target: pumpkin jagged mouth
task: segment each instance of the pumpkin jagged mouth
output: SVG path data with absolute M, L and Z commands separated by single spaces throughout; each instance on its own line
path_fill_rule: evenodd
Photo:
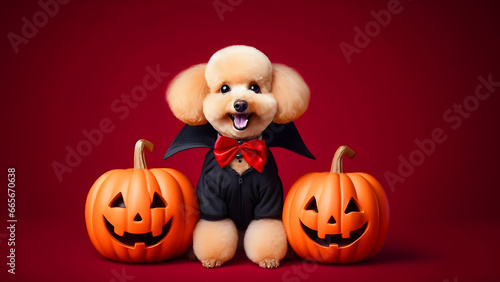
M 162 228 L 162 233 L 157 236 L 152 236 L 152 231 L 145 233 L 141 233 L 137 234 L 131 233 L 125 231 L 122 237 L 114 232 L 114 226 L 103 216 L 107 230 L 113 237 L 121 243 L 131 247 L 134 247 L 138 243 L 144 243 L 146 247 L 148 247 L 156 244 L 166 237 L 170 230 L 172 217 Z
M 329 246 L 336 243 L 339 248 L 348 246 L 358 240 L 364 233 L 367 227 L 368 221 L 361 227 L 355 230 L 350 233 L 350 237 L 346 238 L 342 238 L 342 234 L 326 234 L 324 239 L 318 237 L 318 231 L 311 229 L 306 226 L 300 221 L 303 230 L 310 239 L 323 246 Z

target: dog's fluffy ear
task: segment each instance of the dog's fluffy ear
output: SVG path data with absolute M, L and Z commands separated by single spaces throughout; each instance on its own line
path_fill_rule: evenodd
M 308 106 L 310 94 L 310 91 L 303 79 L 296 71 L 289 67 L 279 64 L 273 64 L 273 79 L 271 92 L 277 101 L 278 106 L 278 110 L 274 120 L 275 123 L 284 124 L 293 121 L 302 115 L 306 110 Z
M 191 67 L 185 70 L 176 76 L 170 84 L 167 90 L 166 98 L 170 108 L 174 115 L 180 120 L 190 125 L 198 125 L 205 124 L 207 121 L 203 113 L 203 100 L 209 92 L 209 89 L 205 77 L 206 64 L 200 64 Z

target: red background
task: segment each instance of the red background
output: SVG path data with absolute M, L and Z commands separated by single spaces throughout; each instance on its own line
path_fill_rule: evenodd
M 16 275 L 7 274 L 7 181 L 1 194 L 0 279 L 67 281 L 119 281 L 115 274 L 124 272 L 136 281 L 183 278 L 189 280 L 247 280 L 266 279 L 292 281 L 323 279 L 339 281 L 380 280 L 389 281 L 458 281 L 498 279 L 499 193 L 496 173 L 500 156 L 498 127 L 499 87 L 454 129 L 443 118 L 444 112 L 474 93 L 480 75 L 500 82 L 500 8 L 494 2 L 401 0 L 401 13 L 393 14 L 388 25 L 382 28 L 358 54 L 352 54 L 348 63 L 339 46 L 342 41 L 354 46 L 355 26 L 363 29 L 373 18 L 369 11 L 387 9 L 388 0 L 372 1 L 278 1 L 221 1 L 235 6 L 218 16 L 212 1 L 72 1 L 59 7 L 59 12 L 15 53 L 7 35 L 10 31 L 22 36 L 23 16 L 31 21 L 35 13 L 42 10 L 36 1 L 2 1 L 0 12 L 2 110 L 2 170 L 6 179 L 8 167 L 16 167 Z M 305 142 L 317 159 L 313 161 L 281 149 L 273 149 L 286 192 L 296 179 L 307 172 L 328 170 L 335 149 L 340 145 L 349 145 L 357 154 L 353 160 L 345 160 L 345 171 L 364 171 L 376 177 L 385 188 L 391 207 L 391 224 L 388 239 L 380 254 L 368 262 L 351 265 L 305 265 L 299 259 L 282 263 L 280 268 L 273 270 L 261 269 L 249 261 L 242 252 L 220 269 L 207 270 L 199 263 L 181 259 L 156 264 L 140 265 L 112 262 L 101 257 L 90 243 L 84 223 L 84 204 L 91 185 L 100 175 L 113 168 L 131 168 L 134 142 L 143 137 L 156 144 L 156 150 L 146 156 L 149 167 L 170 167 L 181 170 L 196 184 L 205 150 L 199 149 L 181 153 L 163 162 L 163 155 L 183 124 L 172 115 L 164 99 L 165 88 L 175 75 L 191 65 L 207 61 L 214 51 L 233 44 L 251 45 L 263 51 L 272 61 L 289 65 L 300 72 L 312 91 L 308 112 L 295 122 Z M 74 149 L 85 137 L 81 131 L 96 129 L 103 118 L 110 118 L 115 128 L 59 182 L 51 166 L 54 161 L 65 163 L 66 145 Z M 403 183 L 395 183 L 393 192 L 383 173 L 398 173 L 399 155 L 406 159 L 418 149 L 413 141 L 429 138 L 434 128 L 441 128 L 447 137 Z M 170 74 L 122 120 L 111 108 L 112 102 L 142 83 L 147 65 Z

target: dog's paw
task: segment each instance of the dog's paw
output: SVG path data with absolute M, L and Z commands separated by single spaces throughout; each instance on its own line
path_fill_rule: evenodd
M 214 268 L 222 266 L 222 264 L 219 260 L 213 259 L 207 259 L 203 261 L 202 262 L 203 267 L 210 268 Z
M 263 260 L 259 262 L 259 266 L 263 268 L 277 268 L 279 265 L 279 260 L 275 259 L 263 259 Z

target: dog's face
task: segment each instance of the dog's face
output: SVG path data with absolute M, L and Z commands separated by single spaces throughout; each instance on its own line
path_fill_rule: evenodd
M 243 46 L 234 46 L 236 47 L 223 49 L 214 54 L 207 65 L 205 75 L 210 92 L 203 101 L 203 112 L 207 120 L 221 135 L 237 139 L 257 138 L 262 132 L 273 120 L 277 112 L 278 103 L 270 91 L 272 78 L 272 65 L 266 56 L 256 49 Z
M 199 125 L 208 122 L 222 135 L 236 139 L 248 139 L 258 137 L 271 122 L 286 123 L 294 120 L 304 113 L 307 107 L 309 99 L 309 89 L 299 74 L 292 69 L 283 65 L 272 64 L 264 54 L 255 48 L 246 46 L 231 46 L 220 50 L 213 55 L 207 64 L 196 65 L 180 73 L 172 82 L 167 91 L 167 100 L 172 111 L 177 118 L 190 125 Z

